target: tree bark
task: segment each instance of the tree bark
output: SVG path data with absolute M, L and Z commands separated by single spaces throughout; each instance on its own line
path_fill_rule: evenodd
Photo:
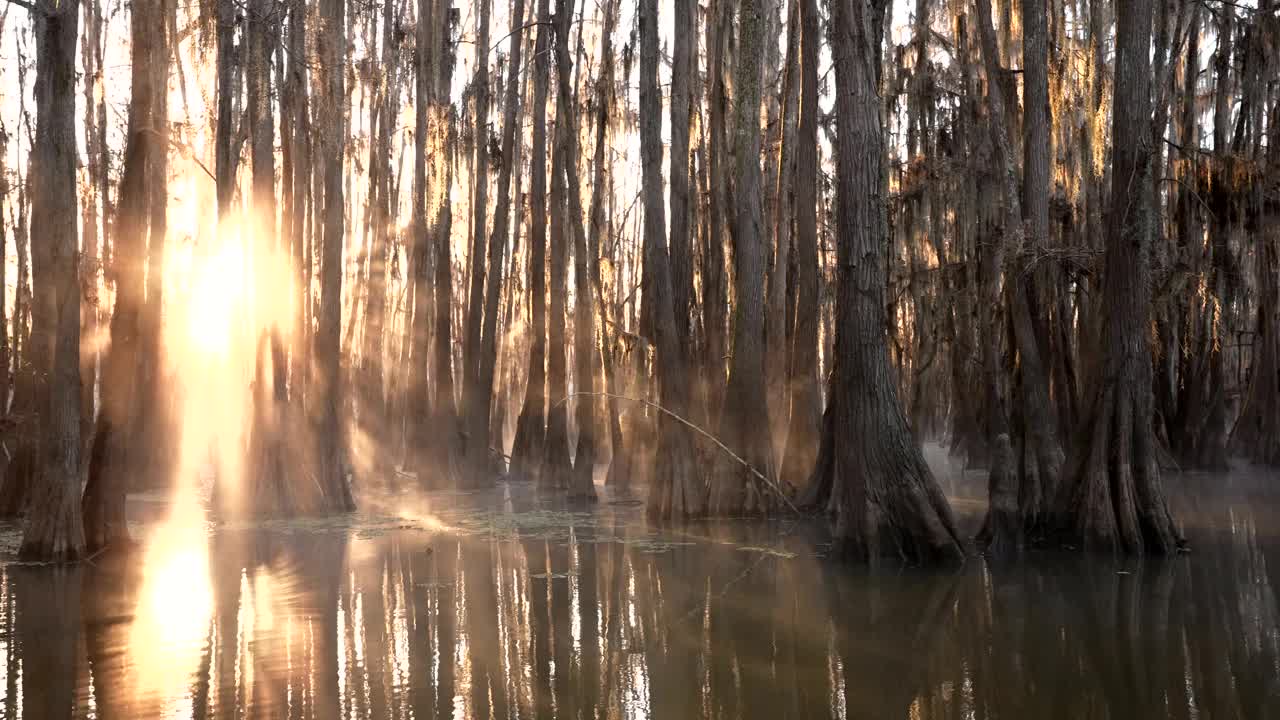
M 639 9 L 640 41 L 640 129 L 644 215 L 644 292 L 651 295 L 657 351 L 657 373 L 662 407 L 682 417 L 688 417 L 689 389 L 686 365 L 680 345 L 682 341 L 675 318 L 670 267 L 665 244 L 664 211 L 661 187 L 662 146 L 660 132 L 661 119 L 660 112 L 661 96 L 658 84 L 658 0 L 642 0 Z M 664 414 L 659 418 L 656 452 L 647 505 L 649 516 L 661 520 L 701 515 L 705 510 L 705 490 L 694 461 L 692 438 L 684 427 Z
M 533 121 L 530 166 L 529 223 L 529 287 L 531 308 L 530 349 L 529 368 L 525 396 L 518 419 L 512 453 L 512 475 L 537 480 L 544 452 L 546 433 L 546 207 L 546 107 L 550 68 L 550 17 L 548 0 L 538 0 L 538 25 L 533 59 L 534 77 L 534 97 L 530 114 Z
M 99 355 L 96 339 L 99 323 L 99 303 L 98 294 L 100 270 L 98 205 L 100 185 L 98 179 L 102 169 L 103 148 L 99 146 L 101 136 L 97 127 L 100 103 L 105 101 L 100 53 L 102 26 L 102 14 L 99 0 L 94 0 L 85 6 L 84 18 L 85 26 L 81 44 L 81 55 L 84 74 L 83 91 L 84 108 L 85 170 L 84 202 L 81 211 L 81 256 L 80 260 L 82 329 L 81 357 L 82 397 L 82 438 L 91 437 L 95 415 L 95 394 Z M 8 366 L 6 354 L 0 366 L 6 376 Z M 7 402 L 7 388 L 0 402 Z
M 977 0 L 977 16 L 986 71 L 990 112 L 987 121 L 992 140 L 993 158 L 1004 198 L 999 241 L 1014 258 L 1014 270 L 1006 280 L 1010 320 L 1019 361 L 1016 410 L 1020 422 L 1012 453 L 998 436 L 994 438 L 989 482 L 992 504 L 980 538 L 991 552 L 1011 551 L 1023 545 L 1026 530 L 1039 528 L 1047 519 L 1047 497 L 1060 471 L 1062 457 L 1048 400 L 1048 378 L 1032 319 L 1032 308 L 1038 305 L 1030 262 L 1048 236 L 1049 138 L 1046 18 L 1043 0 L 1024 0 L 1024 184 L 1020 197 L 1009 134 L 1005 124 L 1007 110 L 1003 94 L 1003 69 L 1000 65 L 989 0 Z M 1005 504 L 996 502 L 1004 484 L 1011 483 L 1018 500 L 1014 517 L 1004 515 Z M 990 413 L 1003 413 L 1002 407 L 988 408 Z M 1022 197 L 1027 201 L 1024 217 Z
M 567 488 L 570 477 L 568 446 L 568 415 L 570 404 L 564 401 L 567 394 L 566 336 L 567 282 L 567 217 L 568 191 L 566 178 L 567 166 L 577 161 L 568 156 L 569 136 L 572 120 L 565 116 L 570 112 L 568 99 L 557 93 L 558 99 L 549 196 L 550 238 L 549 276 L 550 280 L 550 298 L 548 330 L 548 393 L 552 406 L 548 414 L 542 469 L 539 475 L 539 485 L 554 488 Z M 556 75 L 564 93 L 568 93 L 567 38 L 565 57 L 560 57 L 561 16 L 565 10 L 565 0 L 557 0 L 557 11 L 553 21 L 556 31 Z
M 670 258 L 673 287 L 673 305 L 678 332 L 688 338 L 693 305 L 693 260 L 690 223 L 691 218 L 689 176 L 689 136 L 691 109 L 692 48 L 696 25 L 693 0 L 673 0 L 674 27 L 680 29 L 672 36 L 671 57 L 671 82 L 669 110 L 670 134 L 669 184 Z M 694 345 L 684 341 L 680 346 L 688 361 L 692 361 Z
M 345 67 L 346 61 L 345 0 L 321 0 L 316 37 L 316 103 L 320 129 L 318 157 L 323 167 L 324 184 L 320 286 L 321 295 L 315 344 L 316 375 L 308 387 L 314 388 L 314 412 L 318 450 L 317 479 L 324 509 L 330 512 L 352 511 L 355 507 L 348 480 L 346 435 L 341 412 L 344 392 L 340 353 L 341 331 L 343 242 L 345 233 L 343 172 L 346 138 L 346 116 Z
M 729 297 L 725 268 L 724 246 L 729 224 L 726 219 L 729 209 L 726 127 L 730 101 L 725 75 L 725 65 L 729 60 L 733 22 L 729 0 L 710 0 L 707 33 L 709 86 L 708 91 L 708 155 L 710 191 L 708 210 L 710 224 L 702 257 L 702 274 L 705 340 L 700 379 L 700 421 L 709 426 L 718 422 L 724 392 L 727 348 L 726 332 Z
M 579 155 L 576 105 L 569 81 L 572 70 L 568 48 L 570 22 L 574 7 L 573 0 L 561 0 L 556 14 L 556 54 L 558 86 L 557 129 L 564 147 L 568 221 L 573 237 L 573 255 L 575 288 L 574 311 L 574 346 L 575 384 L 577 392 L 591 392 L 593 388 L 593 357 L 596 345 L 593 319 L 591 283 L 588 268 L 591 263 L 588 255 L 577 160 Z M 594 485 L 596 402 L 593 396 L 579 396 L 574 403 L 578 436 L 572 471 L 568 482 L 570 499 L 594 501 L 596 496 Z M 566 413 L 571 404 L 564 403 Z
M 887 320 L 885 307 L 887 234 L 885 214 L 884 135 L 881 123 L 878 64 L 885 0 L 835 0 L 830 27 L 837 91 L 838 275 L 834 366 L 817 465 L 806 501 L 833 515 L 837 551 L 857 561 L 871 561 L 883 555 L 915 563 L 961 562 L 964 555 L 951 511 L 912 434 L 892 382 L 886 340 Z
M 489 257 L 487 273 L 482 337 L 477 377 L 470 406 L 473 410 L 467 439 L 469 460 L 472 465 L 469 481 L 474 484 L 487 484 L 489 477 L 490 428 L 489 415 L 492 404 L 497 349 L 498 315 L 503 262 L 509 227 L 511 181 L 513 172 L 515 133 L 519 115 L 519 81 L 522 43 L 519 29 L 523 24 L 524 0 L 517 0 L 513 16 L 510 46 L 501 153 L 502 164 L 497 187 L 497 203 L 494 214 L 494 229 L 489 241 Z
M 798 0 L 800 20 L 800 93 L 794 183 L 796 296 L 795 318 L 788 374 L 789 421 L 780 478 L 787 487 L 802 488 L 808 480 L 817 456 L 822 411 L 818 369 L 818 329 L 819 319 L 817 231 L 817 210 L 818 150 L 817 146 L 818 98 L 819 19 L 816 0 Z
M 385 369 L 386 341 L 386 323 L 388 303 L 387 279 L 389 255 L 391 172 L 391 128 L 396 123 L 395 90 L 397 83 L 397 31 L 393 28 L 394 2 L 383 2 L 381 6 L 382 18 L 381 64 L 372 76 L 377 119 L 371 131 L 369 174 L 369 200 L 371 207 L 368 294 L 365 315 L 364 346 L 362 350 L 362 423 L 380 441 L 387 440 L 388 424 Z
M 452 73 L 447 50 L 449 26 L 448 7 L 435 0 L 419 0 L 415 52 L 415 140 L 417 144 L 414 162 L 412 274 L 413 288 L 412 348 L 408 382 L 408 462 L 424 487 L 445 487 L 452 484 L 454 465 L 458 459 L 456 408 L 454 404 L 450 344 L 450 316 L 452 276 L 448 230 L 447 169 L 449 161 L 449 114 L 442 100 Z M 429 402 L 431 379 L 435 379 L 435 403 Z M 434 258 L 436 287 L 432 287 L 432 262 Z
M 236 6 L 233 0 L 217 0 L 216 41 L 217 83 L 216 117 L 214 146 L 216 191 L 218 215 L 220 220 L 225 220 L 235 191 L 235 180 L 238 152 L 232 143 L 235 134 L 234 109 L 239 92 L 236 64 L 235 39 L 237 21 Z
M 33 342 L 38 348 L 36 371 L 44 377 L 38 382 L 40 400 L 38 474 L 34 484 L 19 556 L 29 560 L 61 562 L 74 561 L 84 554 L 85 544 L 80 505 L 80 293 L 77 270 L 77 205 L 75 189 L 75 62 L 79 17 L 79 0 L 43 1 L 36 6 L 44 16 L 36 21 L 39 34 L 36 83 L 37 125 L 32 154 L 32 235 L 41 251 L 33 253 L 33 284 L 39 292 L 33 315 Z
M 455 11 L 444 1 L 438 6 L 440 14 L 448 14 L 451 20 L 440 23 L 442 37 L 438 46 L 441 57 L 434 112 L 438 120 L 436 159 L 438 181 L 435 192 L 434 248 L 435 254 L 435 360 L 434 364 L 436 401 L 434 405 L 437 432 L 432 434 L 436 444 L 435 458 L 449 468 L 450 477 L 457 477 L 462 454 L 459 420 L 454 391 L 452 308 L 453 277 L 451 245 L 452 214 L 449 196 L 453 184 L 457 142 L 456 120 L 446 99 L 452 79 L 454 61 L 453 50 L 449 45 L 452 20 Z
M 155 130 L 156 94 L 165 90 L 154 64 L 167 62 L 158 56 L 166 44 L 158 40 L 165 30 L 159 3 L 137 3 L 130 15 L 132 84 L 127 145 L 117 207 L 118 234 L 111 271 L 115 284 L 115 305 L 110 323 L 111 343 L 104 363 L 103 408 L 97 419 L 88 465 L 88 479 L 82 502 L 87 550 L 92 552 L 129 542 L 125 509 L 125 495 L 131 477 L 143 460 L 134 431 L 140 426 L 142 365 L 147 252 L 146 247 L 151 224 L 150 192 L 157 179 L 153 174 L 155 154 L 168 152 L 165 137 Z
M 614 75 L 612 38 L 617 20 L 617 0 L 605 0 L 601 8 L 602 18 L 602 29 L 600 37 L 600 55 L 602 65 L 596 80 L 595 105 L 595 120 L 596 140 L 594 145 L 589 245 L 591 282 L 601 321 L 601 338 L 604 349 L 601 360 L 607 392 L 618 395 L 617 371 L 614 356 L 616 332 L 611 324 L 604 294 L 600 259 L 603 252 L 603 242 L 609 239 L 609 224 L 605 216 L 610 185 L 606 180 L 606 153 L 613 96 Z M 611 456 L 605 482 L 619 492 L 628 492 L 630 485 L 631 458 L 623 435 L 619 415 L 619 400 L 608 399 Z
M 1258 296 L 1252 366 L 1239 417 L 1230 437 L 1231 446 L 1257 464 L 1269 467 L 1280 467 L 1280 205 L 1273 199 L 1263 201 L 1260 209 L 1262 216 L 1257 236 L 1257 252 L 1256 269 Z M 1254 182 L 1266 183 L 1259 194 L 1275 198 L 1280 175 L 1280 111 L 1280 103 L 1275 103 L 1270 110 L 1266 165 L 1268 170 Z
M 733 233 L 735 293 L 733 346 L 728 387 L 719 428 L 722 441 L 754 468 L 772 478 L 776 472 L 770 428 L 765 377 L 764 319 L 765 239 L 761 193 L 761 149 L 759 119 L 761 66 L 764 22 L 762 3 L 757 0 L 744 0 L 739 6 L 738 62 L 735 77 L 735 158 L 737 163 L 735 189 L 735 215 Z M 766 512 L 776 500 L 751 472 L 727 455 L 718 456 L 711 485 L 711 512 L 721 515 Z
M 485 301 L 485 238 L 487 218 L 489 165 L 488 148 L 489 82 L 488 69 L 490 0 L 481 0 L 477 28 L 475 76 L 473 82 L 475 124 L 473 129 L 474 159 L 471 176 L 473 186 L 471 244 L 468 262 L 470 266 L 470 289 L 463 350 L 464 364 L 465 412 L 467 416 L 466 453 L 474 471 L 486 472 L 488 453 L 487 441 L 488 411 L 490 404 L 487 400 L 480 406 L 482 389 L 478 386 Z M 484 438 L 477 435 L 477 427 L 485 425 Z
M 773 249 L 767 277 L 765 333 L 766 375 L 769 390 L 768 399 L 773 447 L 777 448 L 780 458 L 785 449 L 790 404 L 789 343 L 793 336 L 792 309 L 795 293 L 792 256 L 794 240 L 793 223 L 795 212 L 795 184 L 798 128 L 798 114 L 803 72 L 799 57 L 801 29 L 799 0 L 790 0 L 788 13 L 786 63 L 782 86 L 781 120 L 775 132 L 777 149 L 770 156 L 771 175 L 764 180 L 769 184 L 768 231 Z M 771 65 L 776 63 L 776 53 L 769 51 L 765 57 L 772 57 Z
M 1156 554 L 1172 553 L 1184 544 L 1168 507 L 1160 480 L 1152 421 L 1151 355 L 1147 342 L 1150 314 L 1152 208 L 1149 188 L 1154 141 L 1151 131 L 1151 0 L 1138 0 L 1117 6 L 1112 172 L 1112 205 L 1108 219 L 1104 287 L 1103 364 L 1094 384 L 1093 399 L 1058 492 L 1053 519 L 1065 543 L 1093 550 Z

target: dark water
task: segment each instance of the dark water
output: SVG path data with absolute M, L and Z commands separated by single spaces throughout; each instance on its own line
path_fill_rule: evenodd
M 603 503 L 593 512 L 569 512 L 517 485 L 480 496 L 439 495 L 336 521 L 257 527 L 144 524 L 137 533 L 147 538 L 131 563 L 102 559 L 71 570 L 8 564 L 0 573 L 0 718 L 445 718 L 1280 718 L 1280 633 L 1274 573 L 1280 570 L 1278 479 L 1241 474 L 1229 477 L 1184 475 L 1168 483 L 1194 549 L 1192 555 L 1147 562 L 1042 556 L 1015 568 L 994 567 L 975 557 L 961 572 L 861 571 L 833 566 L 804 529 L 788 524 L 699 524 L 679 533 L 657 533 L 644 526 L 639 506 Z M 960 495 L 956 505 L 971 523 L 981 504 Z M 138 515 L 156 515 L 159 504 L 134 503 Z

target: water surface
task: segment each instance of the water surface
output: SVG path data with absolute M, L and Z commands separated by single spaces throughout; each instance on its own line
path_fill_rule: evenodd
M 518 483 L 482 493 L 392 499 L 383 507 L 335 520 L 253 524 L 164 523 L 165 504 L 132 501 L 142 543 L 130 561 L 102 558 L 69 570 L 6 564 L 0 575 L 0 718 L 903 718 L 1280 718 L 1280 632 L 1272 569 L 1280 564 L 1275 479 L 1241 473 L 1227 477 L 1185 474 L 1167 482 L 1194 551 L 1188 555 L 1144 562 L 1043 554 L 1017 566 L 997 566 L 975 557 L 959 572 L 845 569 L 825 558 L 822 538 L 796 523 L 703 523 L 661 533 L 645 525 L 639 504 L 608 496 L 594 510 L 575 510 Z M 955 478 L 946 483 L 967 526 L 982 512 L 978 495 Z

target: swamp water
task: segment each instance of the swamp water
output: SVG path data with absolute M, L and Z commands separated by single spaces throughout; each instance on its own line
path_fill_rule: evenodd
M 1280 492 L 1274 477 L 1191 475 L 1165 480 L 1193 550 L 1189 555 L 1144 562 L 1041 553 L 1022 565 L 1001 567 L 974 556 L 962 570 L 941 572 L 888 568 L 872 571 L 839 567 L 823 556 L 822 538 L 791 521 L 696 523 L 676 532 L 647 527 L 640 504 L 604 497 L 595 509 L 580 512 L 538 497 L 526 483 L 473 494 L 436 494 L 344 518 L 254 525 L 140 521 L 134 535 L 142 541 L 129 564 L 101 558 L 68 570 L 8 563 L 0 569 L 0 718 L 13 718 L 886 718 L 1280 718 L 1280 612 L 1274 580 L 1280 584 Z M 982 514 L 981 490 L 954 474 L 944 483 L 967 530 Z M 166 505 L 133 500 L 131 510 L 139 518 L 164 516 Z

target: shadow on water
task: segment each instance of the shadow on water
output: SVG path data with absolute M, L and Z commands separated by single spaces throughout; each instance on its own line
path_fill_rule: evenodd
M 821 539 L 790 523 L 702 523 L 658 532 L 643 523 L 642 508 L 623 503 L 576 511 L 517 484 L 479 495 L 438 494 L 380 512 L 328 520 L 217 526 L 176 534 L 148 525 L 133 558 L 104 558 L 69 570 L 6 564 L 0 573 L 0 718 L 822 718 L 1280 718 L 1280 620 L 1271 570 L 1278 564 L 1277 494 L 1262 477 L 1188 475 L 1169 484 L 1195 550 L 1192 555 L 1142 562 L 1040 553 L 1021 565 L 997 566 L 976 558 L 958 572 L 842 568 L 822 557 Z

